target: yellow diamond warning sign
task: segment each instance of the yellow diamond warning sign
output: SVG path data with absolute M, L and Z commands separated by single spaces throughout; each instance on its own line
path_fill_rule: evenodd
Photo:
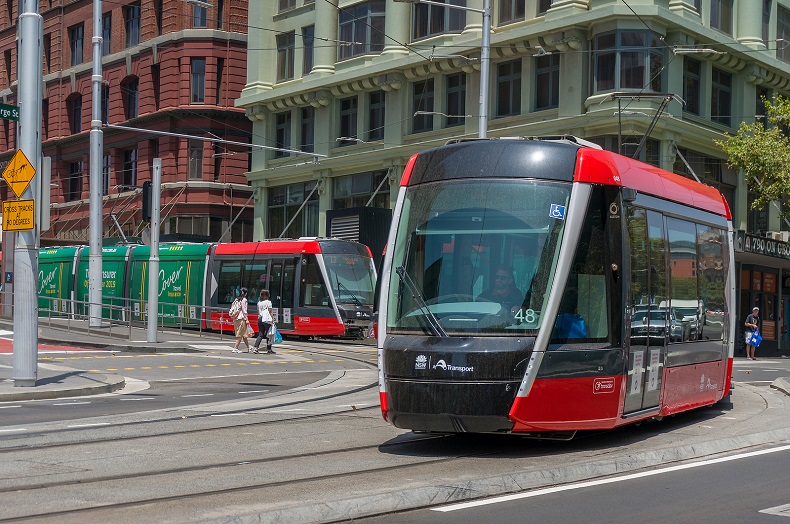
M 34 229 L 35 202 L 32 198 L 26 200 L 4 201 L 2 208 L 3 213 L 2 222 L 2 227 L 3 231 L 22 231 Z
M 16 196 L 20 198 L 31 181 L 36 174 L 35 170 L 25 155 L 22 150 L 18 149 L 1 175 L 6 181 Z

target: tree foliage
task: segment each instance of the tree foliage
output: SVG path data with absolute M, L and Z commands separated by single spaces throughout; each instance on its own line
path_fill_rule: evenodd
M 764 209 L 773 201 L 783 201 L 790 193 L 790 99 L 778 96 L 772 100 L 764 99 L 765 109 L 765 118 L 756 120 L 753 124 L 741 123 L 736 135 L 725 134 L 725 140 L 713 140 L 728 156 L 727 162 L 730 167 L 741 169 L 745 174 L 749 189 L 759 196 L 752 204 L 752 209 Z M 787 211 L 782 214 L 787 216 Z

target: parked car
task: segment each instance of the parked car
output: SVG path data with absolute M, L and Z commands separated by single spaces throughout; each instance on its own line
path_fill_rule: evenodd
M 633 315 L 631 323 L 631 343 L 637 345 L 647 344 L 649 339 L 651 345 L 663 345 L 665 339 L 669 342 L 684 342 L 696 338 L 696 321 L 685 321 L 682 313 L 672 311 L 666 308 L 637 309 Z M 692 339 L 692 328 L 694 337 Z

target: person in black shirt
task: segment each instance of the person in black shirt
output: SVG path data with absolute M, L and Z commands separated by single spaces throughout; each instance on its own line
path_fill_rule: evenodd
M 760 328 L 759 308 L 755 306 L 753 309 L 751 314 L 747 316 L 745 323 L 745 336 L 746 346 L 747 360 L 757 360 L 755 356 L 756 348 L 749 343 L 751 335 Z
M 521 306 L 524 300 L 524 295 L 514 284 L 513 270 L 509 267 L 501 264 L 496 271 L 494 286 L 490 289 L 480 294 L 478 298 L 487 301 L 498 303 L 504 308 L 508 310 L 513 311 Z

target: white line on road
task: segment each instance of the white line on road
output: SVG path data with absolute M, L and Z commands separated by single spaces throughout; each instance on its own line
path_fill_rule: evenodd
M 152 400 L 156 398 L 154 397 L 143 397 L 141 398 L 120 398 L 121 401 L 139 401 Z
M 85 404 L 89 404 L 92 402 L 88 401 L 84 401 L 82 402 L 76 402 L 58 403 L 54 403 L 51 405 L 56 406 L 77 405 Z
M 201 397 L 214 396 L 214 394 L 190 394 L 188 395 L 182 395 L 182 398 L 193 397 Z
M 68 425 L 67 428 L 76 428 L 89 427 L 102 426 L 109 425 L 111 424 L 107 422 L 104 422 L 100 423 L 92 423 L 84 424 L 72 425 Z
M 297 409 L 278 410 L 274 410 L 268 412 L 270 413 L 281 413 L 298 412 L 305 411 L 305 409 L 297 408 Z
M 529 498 L 561 492 L 614 483 L 699 467 L 746 458 L 790 450 L 790 444 L 779 447 L 755 451 L 741 454 L 674 466 L 662 469 L 642 472 L 616 477 L 576 483 L 503 496 L 495 497 L 483 500 L 460 503 L 432 509 L 431 511 L 448 512 L 515 500 Z
M 16 429 L 0 429 L 0 433 L 17 432 L 22 432 L 29 431 L 25 428 L 18 428 Z
M 20 408 L 23 406 L 19 405 L 12 405 L 8 406 L 0 406 L 0 409 L 7 409 L 16 408 Z
M 217 417 L 234 416 L 248 415 L 251 413 L 242 412 L 244 413 L 231 413 L 217 414 L 213 414 L 209 416 L 213 417 Z
M 240 391 L 239 394 L 244 394 L 261 393 L 265 393 L 269 391 L 270 390 L 251 390 L 247 391 Z
M 758 511 L 761 513 L 775 515 L 786 517 L 790 517 L 790 504 L 786 504 L 784 505 L 778 506 Z

